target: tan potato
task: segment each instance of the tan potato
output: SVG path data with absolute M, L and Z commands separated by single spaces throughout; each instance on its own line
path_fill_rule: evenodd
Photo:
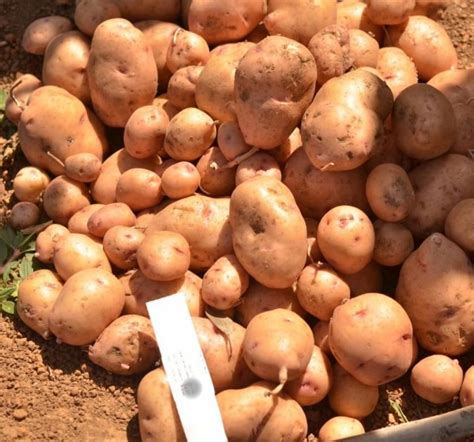
M 202 282 L 198 276 L 191 272 L 187 272 L 184 276 L 173 281 L 163 282 L 153 281 L 148 279 L 138 270 L 133 270 L 123 275 L 120 279 L 126 293 L 124 312 L 126 314 L 137 314 L 148 317 L 148 311 L 146 307 L 146 303 L 153 300 L 162 298 L 169 295 L 180 293 L 184 293 L 191 316 L 203 316 L 204 310 L 204 304 L 200 294 Z
M 290 135 L 281 145 L 274 149 L 269 150 L 268 153 L 272 155 L 278 162 L 279 164 L 283 166 L 296 150 L 300 148 L 302 144 L 300 129 L 297 126 Z
M 131 227 L 135 225 L 136 219 L 135 215 L 127 205 L 123 203 L 112 203 L 100 208 L 92 213 L 87 222 L 88 231 L 93 235 L 98 237 L 103 238 L 109 229 L 115 226 L 120 226 Z
M 319 347 L 314 346 L 310 361 L 305 371 L 302 375 L 286 384 L 284 390 L 302 406 L 306 406 L 313 405 L 322 401 L 326 396 L 332 387 L 333 375 L 332 368 L 328 357 L 322 351 Z
M 343 416 L 336 416 L 336 417 L 329 419 L 321 428 L 318 435 L 318 440 L 321 442 L 326 442 L 333 441 L 359 435 L 365 433 L 362 423 L 356 419 Z
M 52 333 L 63 343 L 79 346 L 93 343 L 110 323 L 119 317 L 123 307 L 125 296 L 123 287 L 113 274 L 100 268 L 93 268 L 80 271 L 72 276 L 64 285 L 57 299 L 49 316 L 49 327 Z
M 332 355 L 329 345 L 328 341 L 329 327 L 329 322 L 323 321 L 318 321 L 312 328 L 315 345 L 321 349 L 325 353 L 328 355 Z
M 74 15 L 74 20 L 77 27 L 85 34 L 92 37 L 97 27 L 103 22 L 110 19 L 121 17 L 121 13 L 116 1 L 114 0 L 77 0 Z
M 144 239 L 144 235 L 142 231 L 131 227 L 119 226 L 114 226 L 107 231 L 103 238 L 103 248 L 106 255 L 110 262 L 117 267 L 124 270 L 129 270 L 137 267 L 138 265 L 136 257 L 136 253 L 138 248 Z
M 247 291 L 249 284 L 249 275 L 238 261 L 235 255 L 225 255 L 217 260 L 208 270 L 203 276 L 202 295 L 204 301 L 210 306 L 220 310 L 225 310 L 233 307 L 239 304 L 242 295 Z
M 38 78 L 31 74 L 23 74 L 13 84 L 5 104 L 5 115 L 13 124 L 18 125 L 21 118 L 21 115 L 27 103 L 30 96 L 34 91 L 42 86 L 42 82 Z
M 413 324 L 414 330 L 418 343 L 428 351 L 454 356 L 468 352 L 474 344 L 474 325 L 472 319 L 474 312 L 474 305 L 472 301 L 472 289 L 474 281 L 474 274 L 471 263 L 462 249 L 439 233 L 434 233 L 424 240 L 420 247 L 409 256 L 402 266 L 396 290 L 396 298 L 408 313 Z
M 402 167 L 394 164 L 386 163 L 375 167 L 370 173 L 367 179 L 366 186 L 366 195 L 371 208 L 378 217 L 384 221 L 391 222 L 405 220 L 415 205 L 415 193 L 411 182 L 407 174 Z
M 196 85 L 200 75 L 204 67 L 202 66 L 186 66 L 175 71 L 170 79 L 167 91 L 167 95 L 170 102 L 180 110 L 189 107 L 197 107 L 195 96 Z
M 39 233 L 36 239 L 35 247 L 36 249 L 35 258 L 44 263 L 48 264 L 53 262 L 54 250 L 58 241 L 67 234 L 70 234 L 67 228 L 59 224 L 51 224 L 44 230 Z
M 205 65 L 209 58 L 209 47 L 205 39 L 193 32 L 178 28 L 174 34 L 168 49 L 166 65 L 170 72 L 173 73 L 182 68 L 189 66 Z
M 22 42 L 22 46 L 25 51 L 31 54 L 40 55 L 44 54 L 49 43 L 57 36 L 73 29 L 73 24 L 68 18 L 60 16 L 46 16 L 38 19 L 29 24 L 23 35 Z
M 374 261 L 385 266 L 397 266 L 402 264 L 405 260 L 414 250 L 414 241 L 410 230 L 401 224 L 393 223 L 377 222 L 374 224 L 375 232 L 375 245 L 373 257 Z
M 138 387 L 137 396 L 139 426 L 141 439 L 145 442 L 186 442 L 186 438 L 164 370 L 160 367 L 150 372 L 143 377 Z
M 376 408 L 379 398 L 379 390 L 378 386 L 372 386 L 366 385 L 360 382 L 352 376 L 337 363 L 333 367 L 333 373 L 334 373 L 332 386 L 328 396 L 331 409 L 338 415 L 345 416 L 357 419 L 362 419 L 370 415 Z
M 43 192 L 49 184 L 50 180 L 47 174 L 40 169 L 33 167 L 24 167 L 18 171 L 13 181 L 13 188 L 16 198 L 21 202 L 25 202 L 38 203 Z
M 92 102 L 95 110 L 100 119 L 109 126 L 116 127 L 124 127 L 134 111 L 143 106 L 151 104 L 156 94 L 158 83 L 158 74 L 152 51 L 142 32 L 125 19 L 115 18 L 104 22 L 97 27 L 92 40 L 91 49 L 87 70 Z
M 263 152 L 257 152 L 249 158 L 241 161 L 237 168 L 235 176 L 235 184 L 236 186 L 255 177 L 265 176 L 273 178 L 281 181 L 282 175 L 279 164 L 277 162 L 269 153 Z
M 412 342 L 413 330 L 410 319 L 402 306 L 388 296 L 377 293 L 368 293 L 353 298 L 336 308 L 330 322 L 329 335 L 329 344 L 332 352 L 338 363 L 356 379 L 366 385 L 375 386 L 385 384 L 399 378 L 408 371 L 412 360 L 413 346 Z
M 278 180 L 268 177 L 257 177 L 239 185 L 232 194 L 230 206 L 230 223 L 232 227 L 232 237 L 235 254 L 242 265 L 252 277 L 262 284 L 272 288 L 283 288 L 291 286 L 305 265 L 307 252 L 306 227 L 304 220 L 289 189 Z
M 183 161 L 171 165 L 162 173 L 161 178 L 162 178 L 161 185 L 164 194 L 170 198 L 175 199 L 181 199 L 192 195 L 195 193 L 199 186 L 201 178 L 198 170 L 192 163 Z
M 116 319 L 110 324 L 105 329 L 94 344 L 88 348 L 88 355 L 91 361 L 109 372 L 120 375 L 130 375 L 148 371 L 153 368 L 159 357 L 159 352 L 152 325 L 150 319 L 144 317 L 139 315 L 125 315 Z
M 426 400 L 435 404 L 442 404 L 452 401 L 459 392 L 461 388 L 463 380 L 463 371 L 458 361 L 443 355 L 434 354 L 421 360 L 413 367 L 410 378 L 411 385 L 416 394 Z
M 78 211 L 69 219 L 67 227 L 71 233 L 79 233 L 88 235 L 92 235 L 88 227 L 88 221 L 92 214 L 105 206 L 102 204 L 91 204 Z
M 357 29 L 349 29 L 349 45 L 350 49 L 349 53 L 352 60 L 352 64 L 355 68 L 364 67 L 372 67 L 376 69 L 379 57 L 379 45 L 376 39 L 364 31 Z
M 180 278 L 188 271 L 190 263 L 190 247 L 184 236 L 178 233 L 169 231 L 157 231 L 159 232 L 147 233 L 143 241 L 137 249 L 137 259 L 139 268 L 147 278 L 156 281 L 171 281 Z
M 315 61 L 310 51 L 302 45 L 284 37 L 271 36 L 247 51 L 240 61 L 235 74 L 235 110 L 240 128 L 247 144 L 265 149 L 272 149 L 284 142 L 299 123 L 304 112 L 313 98 L 317 74 Z M 265 68 L 274 65 L 273 69 Z
M 156 173 L 146 169 L 138 168 L 134 168 L 128 170 L 121 175 L 117 183 L 116 192 L 116 200 L 129 206 L 134 211 L 140 211 L 154 206 L 160 203 L 163 197 L 161 186 L 161 179 Z
M 220 124 L 217 133 L 217 143 L 222 153 L 227 160 L 231 161 L 248 152 L 252 148 L 245 141 L 238 125 L 235 121 L 227 121 Z
M 354 297 L 366 293 L 376 292 L 378 293 L 382 291 L 383 287 L 383 277 L 381 269 L 381 266 L 373 261 L 371 261 L 368 265 L 358 272 L 352 274 L 348 274 L 341 275 L 346 283 L 349 285 L 351 292 L 351 296 Z
M 70 178 L 77 181 L 86 183 L 94 181 L 97 179 L 101 171 L 102 163 L 96 156 L 90 153 L 80 153 L 67 157 L 64 163 L 65 174 Z
M 464 377 L 459 396 L 462 407 L 466 407 L 474 404 L 474 367 L 472 364 L 465 372 Z
M 396 25 L 405 22 L 414 9 L 416 4 L 416 0 L 406 0 L 403 2 L 394 2 L 390 0 L 368 0 L 367 3 L 366 14 L 372 22 L 378 25 Z
M 36 204 L 29 202 L 18 202 L 12 207 L 9 218 L 9 222 L 12 227 L 16 230 L 21 230 L 35 225 L 39 223 L 41 212 L 39 208 Z
M 33 272 L 20 282 L 18 289 L 18 297 L 16 305 L 16 310 L 21 320 L 30 328 L 40 335 L 42 338 L 47 339 L 51 337 L 48 324 L 48 318 L 55 302 L 62 288 L 62 282 L 58 275 L 47 269 L 43 269 Z
M 444 228 L 445 235 L 450 239 L 456 243 L 468 253 L 474 252 L 474 198 L 469 198 L 471 199 L 462 200 L 453 207 L 446 218 Z
M 69 31 L 61 34 L 55 37 L 47 47 L 44 57 L 42 73 L 42 78 L 45 85 L 55 85 L 63 88 L 85 103 L 90 102 L 90 93 L 86 69 L 89 57 L 90 49 L 90 39 L 78 31 Z
M 205 152 L 203 154 L 197 163 L 196 167 L 200 175 L 200 182 L 199 187 L 204 194 L 214 197 L 230 196 L 236 185 L 236 167 L 226 167 L 227 163 L 226 159 L 218 147 L 212 147 Z
M 307 263 L 310 264 L 319 261 L 322 257 L 317 240 L 317 231 L 319 222 L 311 218 L 305 218 L 305 221 L 307 229 Z
M 347 27 L 349 29 L 359 29 L 367 33 L 375 38 L 380 43 L 383 41 L 384 33 L 383 28 L 370 20 L 366 11 L 367 5 L 361 1 L 344 1 L 337 3 L 337 24 Z

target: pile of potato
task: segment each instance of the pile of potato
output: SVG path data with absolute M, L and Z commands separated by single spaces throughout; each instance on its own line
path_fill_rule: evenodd
M 42 80 L 25 74 L 12 87 L 6 110 L 8 118 L 17 125 L 22 151 L 31 165 L 19 171 L 13 182 L 17 203 L 11 211 L 11 224 L 20 230 L 39 223 L 42 209 L 52 223 L 37 237 L 37 259 L 46 266 L 21 282 L 17 310 L 21 319 L 40 335 L 69 345 L 88 346 L 91 361 L 117 375 L 145 374 L 138 391 L 140 428 L 143 441 L 182 441 L 186 439 L 162 368 L 155 368 L 160 355 L 145 305 L 148 301 L 184 292 L 216 392 L 229 441 L 302 441 L 309 431 L 304 409 L 327 398 L 336 417 L 323 424 L 318 438 L 323 442 L 365 432 L 361 420 L 373 412 L 379 399 L 379 387 L 410 372 L 414 392 L 437 405 L 460 395 L 462 405 L 474 404 L 474 368 L 464 374 L 455 357 L 471 352 L 474 345 L 474 159 L 474 69 L 457 69 L 457 54 L 445 30 L 432 17 L 447 1 L 332 0 L 78 0 L 73 22 L 64 17 L 46 17 L 35 21 L 24 31 L 23 48 L 44 57 Z M 418 344 L 431 355 L 418 361 Z

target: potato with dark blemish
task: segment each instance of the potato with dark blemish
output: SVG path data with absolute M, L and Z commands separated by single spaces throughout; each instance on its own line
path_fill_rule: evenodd
M 184 29 L 178 28 L 174 34 L 168 49 L 166 65 L 172 74 L 179 69 L 191 66 L 205 65 L 209 58 L 209 48 L 206 40 L 196 33 L 188 31 Z
M 414 250 L 414 241 L 410 230 L 401 224 L 395 223 L 386 223 L 377 221 L 374 223 L 375 233 L 375 245 L 373 258 L 375 262 L 382 265 L 391 267 L 401 265 L 405 260 Z
M 227 161 L 226 159 L 218 147 L 214 146 L 207 150 L 201 157 L 197 163 L 196 167 L 200 175 L 200 190 L 205 194 L 214 197 L 230 196 L 236 185 L 236 167 L 226 167 Z
M 103 238 L 103 249 L 110 262 L 117 267 L 124 270 L 129 270 L 137 267 L 137 262 L 136 253 L 138 248 L 144 239 L 144 235 L 142 231 L 133 227 L 119 226 L 114 226 L 107 230 Z
M 54 250 L 57 242 L 63 237 L 69 233 L 67 228 L 59 224 L 51 224 L 45 229 L 39 233 L 36 239 L 36 249 L 35 258 L 36 258 L 43 263 L 47 263 L 48 264 L 53 262 Z
M 181 199 L 193 195 L 197 190 L 199 186 L 201 178 L 198 170 L 195 165 L 189 162 L 181 161 L 183 162 L 175 162 L 164 171 L 161 176 L 162 179 L 161 184 L 164 194 L 170 198 L 175 199 Z
M 118 180 L 115 193 L 115 197 L 118 202 L 127 204 L 132 211 L 140 211 L 157 205 L 161 202 L 163 195 L 161 188 L 161 179 L 158 174 L 150 170 L 139 168 L 134 168 L 128 170 L 121 175 Z
M 90 204 L 77 212 L 69 219 L 67 227 L 71 233 L 79 233 L 88 235 L 92 235 L 88 227 L 88 221 L 92 214 L 100 209 L 105 206 L 102 204 Z
M 9 223 L 14 229 L 19 230 L 34 226 L 39 223 L 41 212 L 38 206 L 31 202 L 17 202 L 12 208 L 9 217 Z
M 89 217 L 87 224 L 88 229 L 91 234 L 98 237 L 103 238 L 109 229 L 115 226 L 122 226 L 131 227 L 135 225 L 136 217 L 129 207 L 125 204 L 121 203 L 112 203 L 100 208 Z

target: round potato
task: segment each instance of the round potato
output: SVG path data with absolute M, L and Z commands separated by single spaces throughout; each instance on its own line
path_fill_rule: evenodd
M 468 253 L 474 252 L 474 198 L 469 198 L 471 199 L 462 200 L 453 207 L 446 218 L 444 229 L 445 235 L 450 239 L 455 242 Z
M 200 175 L 200 188 L 203 193 L 213 197 L 230 196 L 236 185 L 236 167 L 226 167 L 227 161 L 226 159 L 218 147 L 211 147 L 202 155 L 197 164 L 196 167 Z
M 161 186 L 165 195 L 173 199 L 181 199 L 192 195 L 198 189 L 200 182 L 200 177 L 199 172 L 197 169 L 192 163 L 183 161 L 173 164 L 165 170 L 161 176 Z
M 170 79 L 167 91 L 167 95 L 170 102 L 180 110 L 189 107 L 197 107 L 195 96 L 196 85 L 200 75 L 204 67 L 202 66 L 186 66 L 175 71 Z
M 37 55 L 42 55 L 44 54 L 49 43 L 57 36 L 73 29 L 73 24 L 68 18 L 60 16 L 46 16 L 38 19 L 29 24 L 23 35 L 22 42 L 22 47 L 26 52 Z
M 329 419 L 321 428 L 318 435 L 318 440 L 321 442 L 328 442 L 347 438 L 365 433 L 362 423 L 356 419 L 343 416 L 336 416 L 336 417 Z
M 57 242 L 67 234 L 70 234 L 67 228 L 59 224 L 51 224 L 44 230 L 39 233 L 36 239 L 35 247 L 36 249 L 35 258 L 44 263 L 48 264 L 53 262 L 54 251 L 56 246 Z
M 13 188 L 16 198 L 21 202 L 26 202 L 37 203 L 50 181 L 50 180 L 47 174 L 41 170 L 35 167 L 24 167 L 18 171 L 13 181 Z
M 102 204 L 90 204 L 77 212 L 69 219 L 68 224 L 68 228 L 71 233 L 80 233 L 82 234 L 91 235 L 88 226 L 88 221 L 92 214 L 100 209 L 105 206 Z
M 103 238 L 103 248 L 106 255 L 110 262 L 117 267 L 124 270 L 129 270 L 137 267 L 138 265 L 136 257 L 137 250 L 144 238 L 144 233 L 140 230 L 135 228 L 122 226 L 114 226 L 107 230 Z
M 116 190 L 116 200 L 121 203 L 125 203 L 128 207 L 134 211 L 140 211 L 154 206 L 160 203 L 163 197 L 161 186 L 161 179 L 156 173 L 146 169 L 138 168 L 134 168 L 128 170 L 122 174 L 118 180 Z
M 76 2 L 76 6 L 74 14 L 74 20 L 77 27 L 85 34 L 92 37 L 96 29 L 101 23 L 109 19 L 121 17 L 121 11 L 115 0 L 78 0 Z
M 393 223 L 377 222 L 374 224 L 375 232 L 375 245 L 373 257 L 374 261 L 382 265 L 391 267 L 401 265 L 405 260 L 414 250 L 414 241 L 410 230 L 401 224 Z
M 9 218 L 9 222 L 12 227 L 17 230 L 21 230 L 35 225 L 39 223 L 41 212 L 39 208 L 36 204 L 29 202 L 18 202 L 12 207 Z
M 168 48 L 166 63 L 166 65 L 170 72 L 173 73 L 180 69 L 188 66 L 201 65 L 205 65 L 209 57 L 209 48 L 206 40 L 196 33 L 185 30 L 179 27 L 175 32 Z

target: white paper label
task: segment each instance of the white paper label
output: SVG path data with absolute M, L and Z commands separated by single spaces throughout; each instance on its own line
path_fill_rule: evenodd
M 179 293 L 146 303 L 147 307 L 160 350 L 163 365 L 185 434 L 189 442 L 228 442 L 226 437 L 211 378 L 189 313 L 184 294 Z

